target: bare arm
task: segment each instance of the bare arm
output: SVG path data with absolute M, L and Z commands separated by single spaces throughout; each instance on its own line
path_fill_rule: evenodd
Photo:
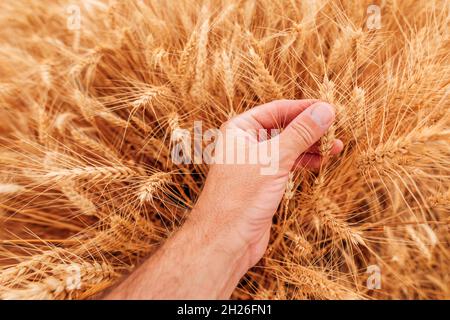
M 229 297 L 240 279 L 246 273 L 249 263 L 245 248 L 239 249 L 231 249 L 230 245 L 225 246 L 223 237 L 218 232 L 210 232 L 211 228 L 201 223 L 196 223 L 189 221 L 152 256 L 123 282 L 105 297 L 108 299 L 224 299 Z

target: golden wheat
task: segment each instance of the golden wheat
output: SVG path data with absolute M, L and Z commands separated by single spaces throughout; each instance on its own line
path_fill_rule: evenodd
M 234 115 L 270 100 L 316 98 L 335 104 L 337 122 L 320 141 L 320 152 L 331 160 L 317 172 L 305 170 L 291 172 L 284 197 L 274 219 L 269 248 L 257 268 L 250 270 L 232 295 L 239 299 L 449 299 L 450 151 L 450 72 L 449 1 L 380 1 L 381 29 L 372 28 L 367 10 L 372 1 L 215 0 L 145 1 L 78 0 L 82 21 L 79 30 L 67 27 L 72 18 L 65 9 L 75 1 L 19 1 L 0 2 L 0 191 L 0 297 L 4 299 L 85 299 L 100 293 L 155 250 L 182 223 L 198 197 L 209 169 L 206 164 L 176 165 L 171 160 L 172 140 L 180 129 L 192 129 L 194 121 L 202 120 L 204 129 L 217 128 Z M 380 268 L 382 285 L 379 290 L 367 287 L 370 265 Z M 329 156 L 334 137 L 344 140 L 345 149 L 339 157 Z M 80 272 L 80 286 L 71 286 L 66 280 L 71 267 Z

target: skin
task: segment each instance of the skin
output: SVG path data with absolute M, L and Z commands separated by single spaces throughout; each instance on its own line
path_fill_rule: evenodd
M 248 132 L 249 129 L 261 129 L 284 128 L 279 135 L 279 153 L 272 160 L 277 162 L 279 168 L 275 174 L 267 175 L 260 174 L 263 164 L 212 164 L 203 190 L 187 221 L 159 250 L 121 283 L 106 295 L 105 299 L 228 299 L 243 275 L 261 259 L 268 245 L 273 216 L 283 197 L 288 179 L 289 172 L 301 166 L 312 170 L 320 167 L 328 159 L 323 159 L 318 152 L 318 141 L 326 132 L 334 120 L 334 108 L 328 104 L 315 100 L 278 100 L 254 108 L 229 120 L 221 127 L 221 131 L 231 130 L 234 136 L 246 139 L 249 143 L 245 146 L 235 146 L 237 152 L 245 152 L 272 141 L 259 141 L 257 137 Z M 331 156 L 339 153 L 343 147 L 341 140 L 335 140 L 331 150 Z

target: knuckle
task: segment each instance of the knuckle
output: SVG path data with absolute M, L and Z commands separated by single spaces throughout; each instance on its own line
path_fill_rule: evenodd
M 299 122 L 292 126 L 295 135 L 301 139 L 305 145 L 305 146 L 309 146 L 315 143 L 315 138 L 311 128 L 307 126 L 304 122 Z

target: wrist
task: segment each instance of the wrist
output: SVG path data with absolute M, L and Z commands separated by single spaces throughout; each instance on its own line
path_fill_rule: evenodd
M 241 228 L 240 221 L 235 218 L 237 216 L 242 216 L 242 213 L 235 213 L 220 207 L 209 204 L 205 206 L 208 210 L 202 209 L 205 207 L 198 203 L 195 208 L 191 211 L 189 218 L 186 222 L 186 228 L 191 228 L 196 230 L 197 235 L 207 241 L 211 247 L 217 251 L 229 256 L 238 257 L 240 262 L 247 265 L 247 269 L 251 267 L 246 261 L 250 251 L 250 241 L 244 237 Z
M 107 295 L 106 299 L 228 299 L 240 280 L 247 270 L 245 262 L 245 251 L 239 250 L 235 251 L 232 247 L 224 244 L 225 239 L 212 229 L 210 225 L 201 221 L 189 219 L 178 231 L 174 233 L 160 249 L 149 259 L 144 262 L 135 272 L 116 288 Z
M 214 294 L 208 294 L 205 296 L 213 296 L 217 298 L 229 298 L 239 281 L 245 274 L 252 265 L 250 265 L 250 251 L 247 245 L 242 242 L 239 238 L 235 236 L 229 228 L 215 223 L 209 219 L 200 219 L 202 215 L 197 215 L 193 212 L 189 220 L 183 226 L 179 233 L 180 238 L 190 239 L 192 249 L 195 260 L 201 265 L 199 271 L 203 270 L 204 274 L 208 276 L 212 285 L 218 291 Z

